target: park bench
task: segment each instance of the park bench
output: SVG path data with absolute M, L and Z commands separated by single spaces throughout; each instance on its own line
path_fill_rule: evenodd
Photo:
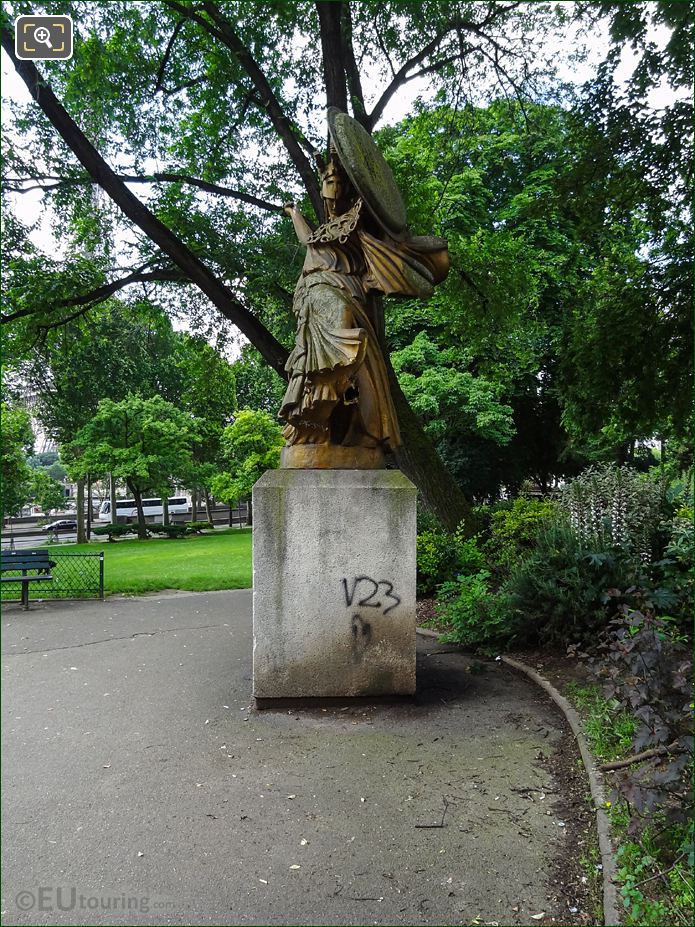
M 48 551 L 36 549 L 28 549 L 24 550 L 5 550 L 1 551 L 0 582 L 22 583 L 21 600 L 25 611 L 29 606 L 29 582 L 48 581 L 54 579 L 50 571 L 55 565 L 55 561 L 50 559 Z

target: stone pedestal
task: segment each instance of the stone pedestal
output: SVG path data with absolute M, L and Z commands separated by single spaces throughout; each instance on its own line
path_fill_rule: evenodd
M 282 469 L 267 472 L 253 488 L 253 623 L 254 627 L 253 694 L 258 699 L 412 694 L 415 690 L 416 562 L 416 488 L 399 470 L 304 470 Z

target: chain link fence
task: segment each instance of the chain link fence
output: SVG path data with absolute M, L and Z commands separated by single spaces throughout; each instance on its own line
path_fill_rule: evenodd
M 51 548 L 47 555 L 56 564 L 51 569 L 52 580 L 33 583 L 29 583 L 29 599 L 35 601 L 42 599 L 65 599 L 104 598 L 104 552 L 91 553 L 61 552 Z M 21 601 L 22 583 L 9 580 L 2 583 L 0 587 L 0 594 L 3 601 Z

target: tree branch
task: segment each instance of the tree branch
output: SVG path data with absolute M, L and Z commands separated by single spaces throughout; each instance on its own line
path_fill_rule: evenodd
M 154 91 L 156 93 L 163 90 L 163 82 L 166 69 L 174 44 L 183 26 L 188 20 L 182 18 L 176 25 L 168 42 L 158 71 Z
M 485 28 L 521 5 L 520 1 L 504 5 L 491 4 L 488 14 L 478 23 L 456 17 L 449 20 L 436 32 L 432 40 L 417 53 L 403 63 L 376 103 L 371 113 L 368 117 L 369 128 L 373 129 L 383 114 L 385 107 L 398 89 L 415 75 L 408 74 L 411 70 L 435 53 L 447 36 L 453 32 L 468 32 L 476 34 L 482 39 L 499 48 L 499 44 L 486 32 Z M 433 65 L 425 69 L 422 73 L 435 69 Z
M 267 211 L 282 213 L 283 206 L 273 203 L 244 192 L 225 187 L 183 174 L 172 172 L 156 172 L 150 175 L 130 174 L 115 174 L 118 179 L 127 183 L 135 183 L 176 182 L 194 186 L 213 194 L 237 199 Z M 4 182 L 8 185 L 15 184 L 25 184 L 32 180 L 40 181 L 44 180 L 56 182 L 51 184 L 37 183 L 31 186 L 16 187 L 8 186 L 12 192 L 23 193 L 38 189 L 46 191 L 66 186 L 98 183 L 93 177 L 73 178 L 63 178 L 49 175 L 32 178 L 6 178 Z
M 207 75 L 199 75 L 198 77 L 192 78 L 166 90 L 162 90 L 163 95 L 168 97 L 194 86 L 205 82 L 209 79 Z
M 251 340 L 269 364 L 284 378 L 286 374 L 284 368 L 287 351 L 262 324 L 179 238 L 152 213 L 127 187 L 118 177 L 63 107 L 31 61 L 19 60 L 14 52 L 14 37 L 10 28 L 2 27 L 2 44 L 32 96 L 56 130 L 84 167 L 129 219 L 151 239 L 193 283 L 198 286 L 225 317 L 235 324 L 244 335 Z
M 675 751 L 678 746 L 678 742 L 676 741 L 668 746 L 662 746 L 655 748 L 649 749 L 625 759 L 600 765 L 598 770 L 605 771 L 611 771 L 626 768 L 649 759 L 660 756 L 664 756 Z
M 286 149 L 305 186 L 317 216 L 320 220 L 323 214 L 323 204 L 317 178 L 312 165 L 296 136 L 295 129 L 283 110 L 266 77 L 248 49 L 215 4 L 206 0 L 199 7 L 212 19 L 212 23 L 196 12 L 194 8 L 185 6 L 177 0 L 164 0 L 165 5 L 192 19 L 227 47 L 241 66 L 249 76 L 257 91 L 262 105 Z
M 373 20 L 374 33 L 378 44 L 389 66 L 393 80 L 396 78 L 396 71 L 386 46 L 378 28 L 377 17 L 375 13 Z
M 455 28 L 455 24 L 450 22 L 436 34 L 434 38 L 417 53 L 405 62 L 395 74 L 393 79 L 380 96 L 368 117 L 369 126 L 372 130 L 381 117 L 389 101 L 401 85 L 407 81 L 409 71 L 421 63 L 437 50 L 444 38 Z
M 133 283 L 144 282 L 191 282 L 180 271 L 172 270 L 162 270 L 146 272 L 139 269 L 124 277 L 106 284 L 97 287 L 85 294 L 58 301 L 54 304 L 50 311 L 63 307 L 80 306 L 86 306 L 87 310 L 108 298 L 119 290 Z M 20 318 L 35 314 L 42 310 L 39 308 L 27 308 L 0 316 L 0 322 L 6 324 Z M 69 321 L 71 317 L 61 319 L 61 323 L 65 321 Z

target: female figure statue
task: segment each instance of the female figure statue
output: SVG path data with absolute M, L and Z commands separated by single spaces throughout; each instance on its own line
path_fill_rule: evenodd
M 292 220 L 299 241 L 308 246 L 304 266 L 294 294 L 293 310 L 297 318 L 297 339 L 286 365 L 290 380 L 279 414 L 287 422 L 282 460 L 283 467 L 366 468 L 383 467 L 383 454 L 401 444 L 396 414 L 390 394 L 386 368 L 379 343 L 378 294 L 429 298 L 434 284 L 445 278 L 449 264 L 446 240 L 433 238 L 412 238 L 394 222 L 387 232 L 379 215 L 391 216 L 375 198 L 379 196 L 378 182 L 386 171 L 392 187 L 384 192 L 400 197 L 389 169 L 368 134 L 347 115 L 334 110 L 329 115 L 333 140 L 344 139 L 346 129 L 354 149 L 355 141 L 373 160 L 375 151 L 380 163 L 365 162 L 374 177 L 351 171 L 362 189 L 360 196 L 336 147 L 331 148 L 331 159 L 322 174 L 322 191 L 327 221 L 314 231 L 292 202 L 283 208 Z

